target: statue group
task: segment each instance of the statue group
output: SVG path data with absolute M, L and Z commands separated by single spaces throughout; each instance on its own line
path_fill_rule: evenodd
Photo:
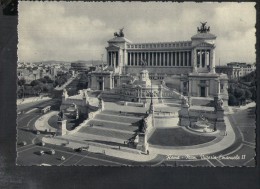
M 209 32 L 210 31 L 210 27 L 206 27 L 206 23 L 208 22 L 201 22 L 201 27 L 199 27 L 201 28 L 197 27 L 198 32 L 203 33 Z
M 124 28 L 120 28 L 122 29 L 119 29 L 119 33 L 115 32 L 114 35 L 116 37 L 124 37 L 124 33 L 123 32 Z

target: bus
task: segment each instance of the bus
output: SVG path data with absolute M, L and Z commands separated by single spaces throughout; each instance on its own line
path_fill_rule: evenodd
M 51 107 L 52 106 L 47 106 L 40 111 L 44 114 L 50 111 Z

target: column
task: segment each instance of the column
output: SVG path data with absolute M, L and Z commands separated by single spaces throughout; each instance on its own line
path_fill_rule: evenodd
M 191 57 L 192 55 L 192 62 L 193 60 L 192 66 L 193 68 L 193 72 L 197 72 L 197 51 L 195 48 L 194 51 L 193 49 L 191 53 L 192 53 Z
M 110 64 L 108 65 L 112 66 L 113 61 L 112 52 L 109 52 L 110 56 Z
M 171 52 L 171 66 L 175 65 L 174 64 L 174 59 L 173 58 L 174 52 Z
M 166 65 L 169 66 L 170 66 L 170 54 L 171 53 L 167 52 L 167 61 Z
M 182 63 L 183 61 L 183 66 L 186 66 L 185 57 L 185 50 L 183 53 L 183 57 L 181 58 L 183 58 Z
M 200 67 L 202 67 L 202 50 L 200 50 Z
M 110 52 L 107 51 L 107 62 L 110 67 Z
M 129 56 L 129 65 L 133 66 L 132 65 L 132 53 L 130 51 Z
M 189 52 L 188 50 L 186 56 L 187 62 L 187 66 L 189 66 Z
M 153 53 L 151 51 L 149 54 L 150 64 L 150 66 L 153 66 Z
M 211 49 L 210 52 L 210 72 L 216 73 L 215 72 L 215 54 L 214 49 Z
M 161 52 L 159 52 L 159 57 L 158 66 L 161 66 Z
M 181 54 L 182 53 L 178 52 L 178 59 L 179 67 L 181 64 Z
M 175 58 L 174 62 L 174 66 L 177 66 L 177 52 L 174 52 Z
M 150 52 L 148 52 L 147 57 L 147 65 L 151 66 L 150 57 Z
M 208 62 L 209 64 L 208 59 L 208 50 L 205 50 L 205 64 L 208 69 Z
M 133 66 L 135 66 L 136 59 L 135 54 L 135 52 L 133 52 Z
M 155 52 L 155 66 L 157 66 L 158 58 L 157 52 Z
M 163 56 L 162 59 L 163 59 L 162 62 L 162 66 L 165 66 L 165 60 L 166 62 L 165 57 L 165 52 L 163 52 L 162 55 Z

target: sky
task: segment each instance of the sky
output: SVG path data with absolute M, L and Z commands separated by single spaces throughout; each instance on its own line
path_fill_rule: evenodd
M 93 60 L 101 60 L 101 54 L 104 54 L 104 60 L 106 60 L 106 52 L 105 47 L 108 45 L 107 40 L 114 38 L 113 34 L 123 27 L 126 38 L 135 43 L 144 42 L 163 42 L 184 41 L 191 40 L 191 37 L 197 33 L 197 27 L 200 26 L 200 22 L 206 22 L 211 29 L 211 33 L 217 35 L 216 44 L 216 64 L 224 65 L 229 62 L 244 62 L 251 63 L 255 62 L 256 57 L 255 52 L 255 45 L 256 41 L 255 32 L 256 16 L 255 3 L 197 3 L 187 2 L 183 3 L 163 2 L 54 2 L 47 2 L 19 1 L 19 14 L 18 35 L 19 39 L 18 48 L 18 60 L 21 62 L 29 62 L 53 60 L 62 61 Z

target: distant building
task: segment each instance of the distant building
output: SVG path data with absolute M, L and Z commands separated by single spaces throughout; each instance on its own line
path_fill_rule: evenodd
M 218 73 L 222 73 L 227 74 L 229 79 L 237 79 L 246 75 L 256 70 L 256 66 L 253 64 L 242 63 L 236 62 L 230 62 L 232 63 L 227 63 L 227 65 L 225 66 L 216 66 L 216 72 Z

